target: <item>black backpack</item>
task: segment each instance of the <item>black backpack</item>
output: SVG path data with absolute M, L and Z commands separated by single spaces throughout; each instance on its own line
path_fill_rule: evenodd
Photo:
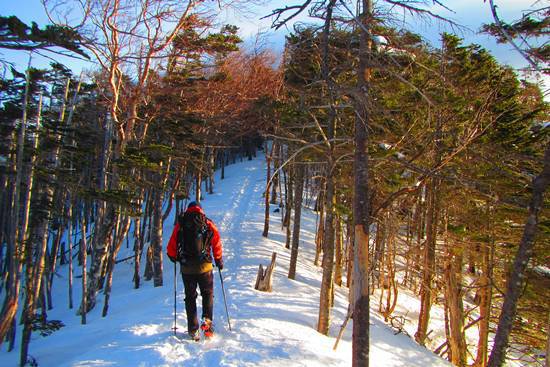
M 196 211 L 190 212 L 188 211 L 178 216 L 178 220 L 179 228 L 177 242 L 177 258 L 180 263 L 184 264 L 188 262 L 198 263 L 201 262 L 211 262 L 210 253 L 210 241 L 213 233 L 209 230 L 206 217 L 203 213 Z

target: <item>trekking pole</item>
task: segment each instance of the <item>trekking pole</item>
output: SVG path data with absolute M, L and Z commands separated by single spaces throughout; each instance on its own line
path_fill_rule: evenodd
M 226 297 L 224 287 L 223 278 L 221 273 L 221 269 L 218 267 L 221 284 L 224 301 L 226 313 L 229 329 L 231 331 L 232 331 L 230 321 L 230 319 L 227 306 Z
M 176 332 L 177 328 L 176 318 L 177 319 L 176 307 L 177 291 L 177 277 L 176 262 L 174 262 L 174 324 L 173 328 L 174 332 L 174 336 L 178 337 Z

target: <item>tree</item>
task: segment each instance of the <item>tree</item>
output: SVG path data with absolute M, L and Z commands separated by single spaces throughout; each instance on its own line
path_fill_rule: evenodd
M 0 48 L 24 51 L 33 51 L 37 52 L 46 51 L 56 53 L 60 53 L 69 56 L 76 54 L 89 59 L 89 55 L 82 49 L 84 40 L 78 32 L 71 28 L 65 26 L 55 25 L 48 25 L 42 29 L 33 21 L 30 27 L 15 16 L 0 16 Z M 56 51 L 59 48 L 70 52 Z

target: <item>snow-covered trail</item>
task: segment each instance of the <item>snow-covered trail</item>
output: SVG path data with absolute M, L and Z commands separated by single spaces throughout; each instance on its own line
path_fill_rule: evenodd
M 174 267 L 164 256 L 164 287 L 153 288 L 152 282 L 144 282 L 139 291 L 132 288 L 133 263 L 129 260 L 117 265 L 108 317 L 102 318 L 103 295 L 99 295 L 97 307 L 88 315 L 88 325 L 82 325 L 74 310 L 67 310 L 67 296 L 66 267 L 62 267 L 60 276 L 54 284 L 55 308 L 49 312 L 49 319 L 61 319 L 66 326 L 46 338 L 34 333 L 30 348 L 30 355 L 35 358 L 39 366 L 327 366 L 351 366 L 351 322 L 347 329 L 337 351 L 331 349 L 347 309 L 347 293 L 344 287 L 336 291 L 332 325 L 329 338 L 316 332 L 321 276 L 321 269 L 313 265 L 314 249 L 315 214 L 305 207 L 303 213 L 301 238 L 296 280 L 289 280 L 287 276 L 290 253 L 284 246 L 285 238 L 280 226 L 280 214 L 272 213 L 269 238 L 262 238 L 264 208 L 262 195 L 265 184 L 265 164 L 261 154 L 257 159 L 246 161 L 226 167 L 226 180 L 220 180 L 218 172 L 214 195 L 205 194 L 202 205 L 206 213 L 218 226 L 223 242 L 225 266 L 223 275 L 233 332 L 228 330 L 218 272 L 215 268 L 215 292 L 214 321 L 217 335 L 213 340 L 197 343 L 186 340 L 180 341 L 173 337 Z M 371 366 L 392 366 L 407 367 L 448 366 L 447 362 L 435 356 L 404 335 L 395 335 L 373 312 L 371 330 Z M 259 292 L 253 289 L 259 263 L 267 265 L 274 250 L 278 254 L 271 293 Z M 178 332 L 182 337 L 186 337 L 186 322 L 181 276 L 177 273 L 177 318 Z M 9 354 L 4 345 L 0 350 L 0 366 L 17 366 L 18 349 Z M 172 230 L 173 214 L 165 221 L 164 232 L 165 247 Z M 76 279 L 74 294 L 76 300 L 80 295 L 80 279 Z M 123 258 L 131 254 L 132 243 L 118 257 Z M 200 296 L 198 302 L 200 313 Z

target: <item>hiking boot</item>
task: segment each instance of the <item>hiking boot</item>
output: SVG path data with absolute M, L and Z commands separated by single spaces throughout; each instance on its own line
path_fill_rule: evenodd
M 196 341 L 200 341 L 200 335 L 199 330 L 194 330 L 196 331 L 189 332 L 189 336 L 191 340 Z
M 205 318 L 202 323 L 201 325 L 201 329 L 203 332 L 205 337 L 207 338 L 211 338 L 214 334 L 214 330 L 212 326 L 212 322 L 210 319 L 206 318 Z

